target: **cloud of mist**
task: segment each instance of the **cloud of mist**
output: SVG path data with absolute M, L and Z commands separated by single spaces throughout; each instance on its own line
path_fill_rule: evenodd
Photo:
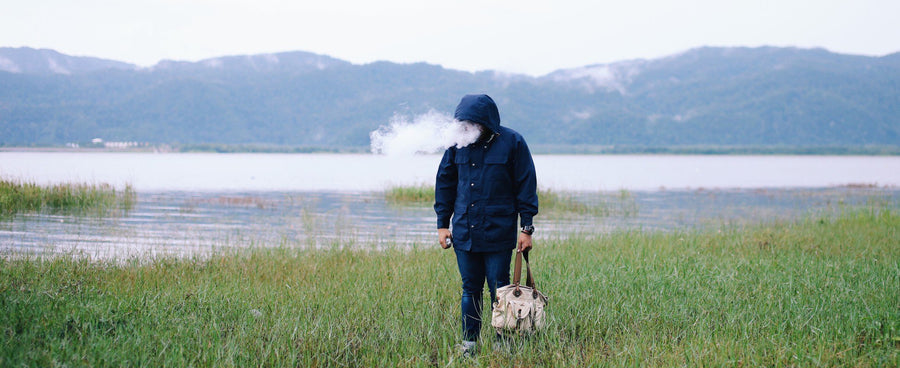
M 411 117 L 396 114 L 390 121 L 388 125 L 383 125 L 377 130 L 370 133 L 371 151 L 376 154 L 393 155 L 405 155 L 438 153 L 450 147 L 464 147 L 476 141 L 481 133 L 479 125 L 474 123 L 459 121 L 448 115 L 432 110 L 427 113 Z

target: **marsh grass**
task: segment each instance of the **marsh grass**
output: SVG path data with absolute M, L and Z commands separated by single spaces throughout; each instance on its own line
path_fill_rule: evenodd
M 900 217 L 893 209 L 874 207 L 846 211 L 842 214 L 760 226 L 667 232 L 622 231 L 600 236 L 570 235 L 563 239 L 538 239 L 532 260 L 539 288 L 550 296 L 550 324 L 546 331 L 527 339 L 516 339 L 509 350 L 494 352 L 488 343 L 475 360 L 463 361 L 451 348 L 459 340 L 459 279 L 453 253 L 430 247 L 376 251 L 337 246 L 327 249 L 262 248 L 191 259 L 168 258 L 98 261 L 74 257 L 6 257 L 0 263 L 0 366 L 486 366 L 899 366 L 900 358 Z M 491 331 L 484 329 L 482 339 L 491 341 Z
M 639 207 L 631 192 L 624 190 L 602 194 L 596 202 L 588 203 L 581 200 L 579 194 L 562 191 L 557 191 L 549 189 L 541 189 L 538 193 L 540 205 L 540 211 L 545 214 L 556 215 L 589 215 L 601 217 L 618 216 L 628 217 L 637 215 Z
M 416 204 L 429 205 L 434 203 L 435 197 L 434 185 L 418 184 L 420 185 L 404 186 L 395 186 L 390 188 L 385 191 L 385 198 L 388 203 L 395 204 Z
M 638 211 L 638 206 L 632 194 L 627 189 L 603 195 L 597 203 L 586 203 L 575 193 L 541 188 L 538 192 L 541 213 L 555 215 L 591 215 L 604 217 L 616 215 L 621 216 L 635 216 Z M 434 203 L 435 197 L 434 186 L 421 184 L 410 186 L 395 186 L 385 190 L 385 198 L 388 203 L 396 205 L 430 205 Z
M 223 206 L 244 207 L 255 207 L 259 209 L 270 209 L 276 206 L 276 202 L 257 196 L 218 196 L 210 198 L 194 198 L 187 202 L 186 207 L 190 208 L 194 207 L 198 204 L 210 204 Z
M 68 213 L 79 214 L 107 214 L 117 210 L 130 210 L 136 202 L 136 193 L 129 183 L 122 189 L 117 189 L 109 184 L 63 183 L 48 185 L 39 185 L 35 183 L 8 179 L 0 179 L 0 218 L 13 215 L 20 212 L 64 211 Z

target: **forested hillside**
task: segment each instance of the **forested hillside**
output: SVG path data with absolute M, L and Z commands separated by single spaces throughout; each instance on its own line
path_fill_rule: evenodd
M 359 65 L 321 55 L 300 52 L 215 58 L 194 63 L 167 61 L 148 69 L 113 61 L 63 55 L 50 50 L 1 48 L 0 53 L 0 145 L 58 145 L 100 138 L 113 142 L 262 144 L 320 147 L 367 147 L 370 132 L 387 123 L 394 114 L 418 114 L 433 109 L 451 114 L 460 97 L 467 93 L 488 93 L 499 103 L 503 124 L 522 132 L 532 144 L 563 147 L 569 145 L 632 145 L 658 147 L 701 145 L 900 145 L 900 54 L 873 57 L 834 54 L 822 49 L 766 48 L 702 48 L 659 59 L 629 61 L 556 71 L 540 78 L 489 71 L 472 73 L 445 69 L 436 65 L 381 62 Z

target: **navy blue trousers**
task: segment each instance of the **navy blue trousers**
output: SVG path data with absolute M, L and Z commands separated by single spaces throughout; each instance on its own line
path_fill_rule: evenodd
M 496 292 L 497 288 L 510 284 L 510 262 L 514 250 L 486 253 L 481 253 L 455 250 L 459 270 L 462 280 L 461 315 L 464 340 L 469 341 L 477 341 L 481 329 L 483 309 L 482 301 L 483 287 L 486 280 L 490 293 L 491 303 L 496 302 Z

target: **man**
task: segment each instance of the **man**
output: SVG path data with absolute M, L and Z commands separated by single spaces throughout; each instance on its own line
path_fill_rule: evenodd
M 451 147 L 445 151 L 436 175 L 434 208 L 437 215 L 438 236 L 442 248 L 448 249 L 452 240 L 462 281 L 461 313 L 464 338 L 461 346 L 464 355 L 473 355 L 482 322 L 482 300 L 483 284 L 487 281 L 492 303 L 496 300 L 496 288 L 509 284 L 509 269 L 513 250 L 526 251 L 532 248 L 533 218 L 538 212 L 538 200 L 536 190 L 536 176 L 532 157 L 523 137 L 512 129 L 501 127 L 498 109 L 494 101 L 487 95 L 465 95 L 454 112 L 456 120 L 477 123 L 482 131 L 481 137 L 474 143 L 461 148 Z M 450 232 L 451 216 L 453 226 Z

